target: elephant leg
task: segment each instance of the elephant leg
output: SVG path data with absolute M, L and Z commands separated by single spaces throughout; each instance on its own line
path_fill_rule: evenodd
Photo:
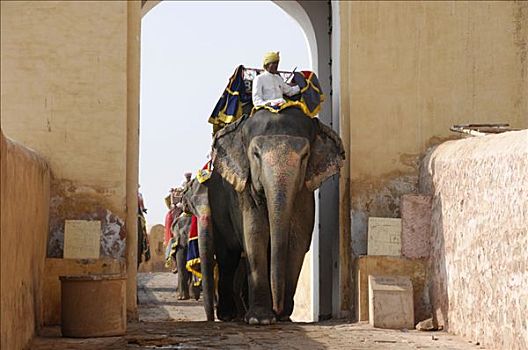
M 294 297 L 299 277 L 306 253 L 309 249 L 311 243 L 314 220 L 314 216 L 315 206 L 313 194 L 305 190 L 300 192 L 294 206 L 294 213 L 292 219 L 290 238 L 288 245 L 288 257 L 289 267 L 286 272 L 286 282 L 284 308 L 282 313 L 277 317 L 281 321 L 289 321 L 294 307 Z
M 189 286 L 190 274 L 187 270 L 185 266 L 186 265 L 187 247 L 183 248 L 179 246 L 176 253 L 176 259 L 178 270 L 178 300 L 186 300 L 190 298 L 189 293 Z
M 235 297 L 233 288 L 235 272 L 239 263 L 240 255 L 240 251 L 229 250 L 225 247 L 219 247 L 217 250 L 217 261 L 219 265 L 219 282 L 218 280 L 219 298 L 217 308 L 217 318 L 223 321 L 231 321 L 235 319 L 237 315 L 237 309 L 234 297 Z
M 236 305 L 237 311 L 237 319 L 243 319 L 245 314 L 248 310 L 248 294 L 247 261 L 245 257 L 240 259 L 240 261 L 236 270 L 234 278 L 234 300 Z
M 276 318 L 272 308 L 272 299 L 270 286 L 268 262 L 268 247 L 270 242 L 269 225 L 266 208 L 261 205 L 256 205 L 255 201 L 246 191 L 241 194 L 243 214 L 243 236 L 248 265 L 249 308 L 245 316 L 245 321 L 250 324 L 270 324 L 275 322 Z
M 200 298 L 201 290 L 201 286 L 195 286 L 193 283 L 192 285 L 191 290 L 193 298 L 196 300 L 199 300 Z

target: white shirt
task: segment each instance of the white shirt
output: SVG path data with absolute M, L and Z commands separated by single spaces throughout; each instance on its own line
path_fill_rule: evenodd
M 253 104 L 255 107 L 267 104 L 275 105 L 279 105 L 285 102 L 283 95 L 292 96 L 300 92 L 299 86 L 291 86 L 287 85 L 279 74 L 273 74 L 267 71 L 264 71 L 253 80 L 252 95 Z

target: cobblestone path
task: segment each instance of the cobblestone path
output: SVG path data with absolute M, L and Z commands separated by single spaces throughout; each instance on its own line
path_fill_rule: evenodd
M 49 329 L 47 337 L 36 338 L 31 346 L 31 350 L 107 350 L 128 349 L 132 350 L 221 349 L 296 349 L 300 350 L 323 349 L 453 349 L 484 349 L 460 338 L 443 332 L 429 332 L 389 330 L 375 329 L 364 323 L 351 323 L 339 320 L 326 321 L 314 324 L 302 323 L 282 323 L 270 326 L 251 326 L 241 323 L 206 322 L 201 302 L 193 300 L 177 301 L 175 292 L 176 282 L 176 275 L 169 273 L 160 274 L 141 274 L 138 278 L 139 282 L 140 322 L 129 323 L 126 336 L 105 338 L 83 339 L 59 338 L 60 329 Z

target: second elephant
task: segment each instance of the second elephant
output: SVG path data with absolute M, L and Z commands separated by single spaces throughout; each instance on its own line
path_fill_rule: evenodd
M 175 239 L 176 246 L 175 257 L 178 273 L 178 300 L 185 300 L 190 298 L 189 290 L 191 290 L 194 299 L 199 300 L 201 286 L 194 286 L 192 282 L 192 275 L 186 268 L 189 240 L 189 233 L 191 225 L 192 216 L 184 213 L 179 216 L 180 217 L 175 218 L 172 224 L 171 230 Z

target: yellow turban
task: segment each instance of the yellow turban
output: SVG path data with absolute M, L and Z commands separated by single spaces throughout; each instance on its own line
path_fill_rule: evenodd
M 280 52 L 267 52 L 264 57 L 263 66 L 265 66 L 270 63 L 278 62 L 280 60 L 279 53 Z

